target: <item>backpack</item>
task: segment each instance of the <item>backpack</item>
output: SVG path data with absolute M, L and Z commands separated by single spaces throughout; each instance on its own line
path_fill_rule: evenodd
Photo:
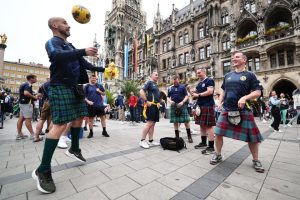
M 179 150 L 180 150 L 187 147 L 186 146 L 186 145 L 183 139 L 184 138 L 178 137 L 180 138 L 165 137 L 160 139 L 160 143 L 163 149 L 166 150 L 164 149 L 173 150 L 179 152 Z

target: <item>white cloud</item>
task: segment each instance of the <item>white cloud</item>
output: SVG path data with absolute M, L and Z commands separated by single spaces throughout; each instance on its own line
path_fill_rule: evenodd
M 12 0 L 7 1 L 1 0 L 0 24 L 0 34 L 6 33 L 7 37 L 8 37 L 4 60 L 16 62 L 21 58 L 21 62 L 29 63 L 30 62 L 40 63 L 44 65 L 49 66 L 48 58 L 44 46 L 47 40 L 53 35 L 47 25 L 47 22 L 50 17 L 57 16 L 65 17 L 71 27 L 71 36 L 67 39 L 77 48 L 85 48 L 92 45 L 94 38 L 96 32 L 99 44 L 103 45 L 103 41 L 105 17 L 106 11 L 111 11 L 111 1 L 97 0 L 78 0 L 74 1 L 68 0 L 48 0 L 44 1 L 34 0 L 28 0 L 24 1 Z M 175 7 L 180 9 L 187 5 L 190 1 L 186 0 L 166 0 L 162 1 L 156 0 L 144 0 L 142 3 L 142 10 L 147 13 L 147 28 L 152 27 L 153 17 L 157 10 L 157 3 L 160 2 L 160 12 L 164 19 L 171 14 L 172 8 L 172 4 L 175 3 Z M 89 9 L 91 13 L 91 21 L 87 24 L 78 24 L 72 17 L 71 10 L 73 5 L 82 5 Z

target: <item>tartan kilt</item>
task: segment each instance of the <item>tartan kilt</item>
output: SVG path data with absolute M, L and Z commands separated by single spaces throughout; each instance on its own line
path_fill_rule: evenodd
M 238 125 L 231 125 L 228 121 L 227 117 L 228 115 L 228 111 L 222 111 L 218 119 L 217 126 L 216 124 L 215 130 L 215 134 L 219 136 L 223 136 L 242 141 L 254 143 L 260 142 L 264 139 L 263 138 L 255 122 L 253 114 L 251 111 L 245 110 L 246 111 L 241 111 L 241 116 L 242 122 Z
M 200 125 L 209 126 L 207 127 L 215 126 L 216 124 L 215 114 L 214 107 L 212 106 L 202 106 L 201 108 L 200 106 L 201 112 L 200 116 L 198 116 L 194 115 L 195 124 Z
M 183 104 L 182 108 L 181 109 L 181 114 L 180 116 L 176 116 L 175 111 L 176 106 L 171 106 L 170 109 L 170 123 L 185 123 L 190 121 L 190 118 L 187 107 L 187 104 Z
M 74 120 L 88 115 L 86 103 L 82 99 L 78 99 L 74 94 L 74 90 L 71 88 L 64 86 L 50 86 L 49 89 L 49 101 L 51 109 L 51 112 L 53 124 L 64 124 L 70 122 Z

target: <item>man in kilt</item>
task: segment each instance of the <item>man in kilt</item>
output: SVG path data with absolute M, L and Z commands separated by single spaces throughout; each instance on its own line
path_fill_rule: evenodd
M 179 138 L 179 123 L 184 123 L 186 128 L 189 143 L 193 143 L 190 126 L 190 118 L 187 107 L 188 103 L 188 96 L 187 91 L 184 85 L 179 84 L 179 78 L 176 74 L 173 78 L 173 85 L 168 88 L 168 101 L 169 101 L 171 105 L 170 112 L 170 123 L 174 123 L 175 134 L 176 138 Z
M 48 20 L 48 25 L 53 33 L 53 37 L 47 41 L 45 46 L 51 63 L 50 70 L 49 104 L 50 103 L 53 126 L 46 138 L 44 148 L 42 159 L 40 166 L 32 172 L 32 176 L 37 182 L 37 186 L 38 190 L 44 193 L 51 193 L 55 192 L 56 188 L 52 178 L 51 169 L 51 160 L 60 137 L 66 127 L 68 122 L 72 122 L 71 131 L 72 140 L 70 149 L 66 151 L 66 155 L 74 158 L 81 162 L 86 162 L 79 147 L 79 138 L 83 117 L 87 115 L 87 107 L 84 101 L 84 92 L 81 84 L 87 83 L 88 81 L 87 69 L 97 71 L 104 72 L 104 68 L 96 67 L 86 61 L 82 56 L 95 56 L 97 53 L 97 48 L 93 47 L 89 47 L 84 49 L 76 49 L 71 43 L 67 42 L 67 39 L 70 35 L 70 27 L 66 21 L 66 20 L 60 17 L 53 17 Z
M 142 137 L 142 138 L 139 144 L 142 148 L 147 149 L 152 146 L 156 146 L 160 145 L 159 143 L 153 140 L 154 129 L 156 122 L 159 122 L 159 112 L 160 92 L 157 83 L 158 79 L 158 75 L 157 71 L 153 71 L 151 75 L 150 80 L 145 83 L 143 87 L 140 91 L 140 95 L 143 99 L 146 105 L 145 109 L 146 107 L 146 118 L 147 122 L 146 125 L 143 130 Z M 148 134 L 149 141 L 146 141 L 146 138 Z
M 221 87 L 222 89 L 220 96 L 220 109 L 223 108 L 215 128 L 215 132 L 216 152 L 210 160 L 210 164 L 214 165 L 222 161 L 221 151 L 223 144 L 223 136 L 247 142 L 253 158 L 253 167 L 258 172 L 263 173 L 264 169 L 261 163 L 258 159 L 259 145 L 263 138 L 254 120 L 254 117 L 246 101 L 260 97 L 263 89 L 260 83 L 253 72 L 246 71 L 246 65 L 247 59 L 245 55 L 239 51 L 233 54 L 232 60 L 234 71 L 230 72 L 225 75 L 223 83 Z
M 205 68 L 198 68 L 197 70 L 197 74 L 199 78 L 199 82 L 196 87 L 196 88 L 192 93 L 193 98 L 197 98 L 197 103 L 196 105 L 200 107 L 200 114 L 199 116 L 196 112 L 195 119 L 195 124 L 201 125 L 200 126 L 201 138 L 201 142 L 197 145 L 194 147 L 197 149 L 205 149 L 201 152 L 204 154 L 209 154 L 214 152 L 214 135 L 213 128 L 216 124 L 214 112 L 214 101 L 213 96 L 215 83 L 213 79 L 208 77 L 207 77 Z M 209 141 L 208 147 L 207 144 L 207 136 Z

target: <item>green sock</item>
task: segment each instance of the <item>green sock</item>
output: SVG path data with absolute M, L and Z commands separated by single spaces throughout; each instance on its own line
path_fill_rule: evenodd
M 57 144 L 59 140 L 58 139 L 54 139 L 46 138 L 44 147 L 42 161 L 38 169 L 39 172 L 44 172 L 50 170 L 51 170 L 51 163 L 52 157 L 56 148 Z
M 80 150 L 79 147 L 79 143 L 80 129 L 82 128 L 78 127 L 80 128 L 75 128 L 71 127 L 71 147 L 72 151 L 77 152 L 81 151 Z

